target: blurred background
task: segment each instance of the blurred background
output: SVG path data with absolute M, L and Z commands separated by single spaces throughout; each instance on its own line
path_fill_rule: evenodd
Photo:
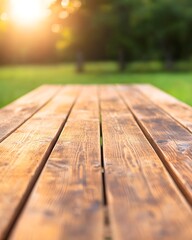
M 90 84 L 97 83 L 101 84 L 112 83 L 150 83 L 157 86 L 184 101 L 192 105 L 192 21 L 192 0 L 187 0 L 0 0 L 0 108 L 30 90 L 44 83 L 81 84 Z

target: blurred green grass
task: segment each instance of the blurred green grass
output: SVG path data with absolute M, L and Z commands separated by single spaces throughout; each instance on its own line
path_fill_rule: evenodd
M 0 107 L 4 106 L 19 97 L 42 84 L 94 84 L 139 83 L 150 83 L 171 94 L 183 101 L 191 105 L 192 105 L 192 72 L 166 72 L 158 71 L 157 66 L 155 69 L 155 63 L 147 66 L 141 63 L 133 63 L 129 65 L 126 72 L 119 73 L 115 62 L 99 62 L 97 63 L 90 63 L 86 64 L 86 72 L 80 74 L 76 73 L 74 64 L 64 64 L 40 66 L 35 66 L 31 65 L 27 66 L 8 66 L 0 67 Z M 151 71 L 150 65 L 154 70 Z

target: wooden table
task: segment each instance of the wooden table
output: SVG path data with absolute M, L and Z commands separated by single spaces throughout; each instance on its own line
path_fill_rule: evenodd
M 157 89 L 149 85 L 105 86 L 54 86 L 46 85 L 37 89 L 4 108 L 0 112 L 0 239 L 29 240 L 102 240 L 106 239 L 121 240 L 138 239 L 155 240 L 170 239 L 192 240 L 192 108 Z

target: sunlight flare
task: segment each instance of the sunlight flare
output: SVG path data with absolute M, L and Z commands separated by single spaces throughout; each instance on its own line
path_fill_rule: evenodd
M 49 4 L 54 1 L 48 0 L 10 0 L 10 16 L 13 22 L 17 23 L 15 24 L 26 25 L 32 25 L 44 19 L 47 14 Z

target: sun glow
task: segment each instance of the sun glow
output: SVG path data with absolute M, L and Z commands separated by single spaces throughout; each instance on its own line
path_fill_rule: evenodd
M 48 4 L 50 4 L 51 0 L 10 0 L 10 16 L 13 22 L 20 25 L 32 25 L 44 19 L 47 14 L 48 8 Z

